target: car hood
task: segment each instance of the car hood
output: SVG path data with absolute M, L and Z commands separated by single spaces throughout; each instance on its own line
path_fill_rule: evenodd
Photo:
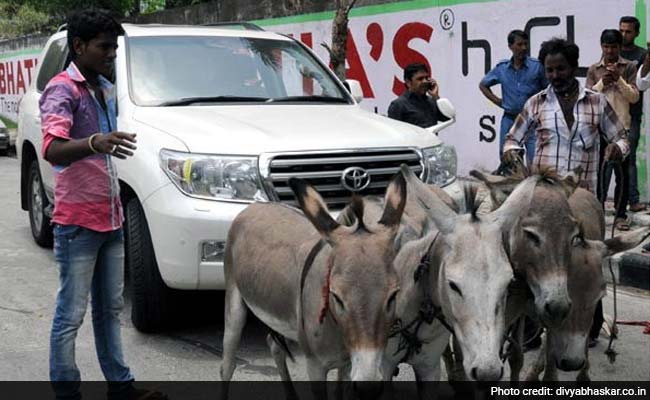
M 278 152 L 341 149 L 400 147 L 430 147 L 440 144 L 438 137 L 418 127 L 368 112 L 355 105 L 283 105 L 266 104 L 262 105 L 234 105 L 159 107 L 137 107 L 133 117 L 137 121 L 176 137 L 186 145 L 190 152 L 220 154 L 256 155 L 267 152 Z

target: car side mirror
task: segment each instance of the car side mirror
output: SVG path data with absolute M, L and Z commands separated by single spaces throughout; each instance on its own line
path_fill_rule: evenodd
M 355 80 L 346 80 L 345 83 L 350 93 L 357 103 L 361 102 L 363 99 L 363 92 L 360 81 Z
M 455 119 L 456 115 L 456 111 L 455 108 L 451 102 L 446 98 L 441 98 L 437 100 L 437 106 L 440 112 L 446 117 L 450 119 Z
M 456 112 L 455 108 L 451 102 L 446 98 L 441 98 L 436 101 L 438 109 L 442 115 L 448 118 L 448 121 L 440 122 L 433 126 L 426 128 L 425 129 L 431 133 L 436 134 L 446 128 L 455 123 L 456 117 Z

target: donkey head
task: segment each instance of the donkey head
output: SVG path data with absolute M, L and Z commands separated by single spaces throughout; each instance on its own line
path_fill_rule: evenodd
M 354 198 L 350 207 L 354 210 L 356 222 L 353 226 L 345 226 L 338 223 L 331 217 L 323 200 L 313 187 L 300 180 L 293 179 L 289 182 L 306 216 L 331 247 L 327 268 L 329 272 L 322 294 L 325 307 L 321 316 L 328 312 L 338 328 L 351 359 L 351 380 L 356 381 L 376 381 L 382 379 L 379 368 L 389 329 L 394 321 L 396 297 L 399 290 L 399 280 L 393 266 L 395 255 L 393 242 L 399 226 L 406 200 L 406 185 L 402 175 L 396 175 L 388 187 L 385 197 L 385 205 L 380 219 L 375 223 L 364 224 L 363 203 L 360 198 Z
M 587 341 L 597 303 L 606 293 L 606 283 L 602 273 L 602 262 L 604 258 L 620 252 L 625 251 L 636 246 L 646 238 L 650 232 L 650 228 L 643 228 L 603 241 L 580 239 L 572 254 L 572 260 L 569 272 L 568 290 L 573 304 L 568 316 L 558 329 L 549 330 L 547 346 L 558 368 L 567 371 L 573 371 L 581 369 L 586 361 Z
M 560 325 L 569 312 L 571 303 L 567 290 L 567 273 L 572 249 L 576 244 L 579 233 L 578 224 L 571 214 L 571 210 L 567 199 L 575 188 L 573 175 L 561 180 L 549 169 L 537 175 L 539 182 L 534 191 L 534 196 L 527 212 L 522 215 L 520 227 L 511 234 L 510 241 L 512 263 L 515 274 L 525 280 L 533 293 L 538 314 L 545 324 L 552 327 Z M 517 184 L 517 177 L 498 177 L 483 174 L 472 170 L 471 175 L 484 182 L 490 190 L 492 200 L 499 204 L 499 199 L 506 199 Z
M 527 211 L 536 182 L 534 178 L 527 179 L 499 209 L 481 218 L 474 213 L 470 215 L 457 215 L 432 192 L 406 167 L 401 168 L 406 177 L 410 196 L 417 198 L 440 233 L 436 241 L 432 257 L 440 266 L 433 293 L 434 301 L 438 301 L 460 344 L 464 358 L 464 369 L 472 380 L 489 381 L 499 380 L 503 373 L 503 364 L 500 358 L 500 351 L 505 335 L 505 312 L 508 287 L 514 276 L 507 250 L 507 239 L 509 234 L 518 223 L 518 216 Z

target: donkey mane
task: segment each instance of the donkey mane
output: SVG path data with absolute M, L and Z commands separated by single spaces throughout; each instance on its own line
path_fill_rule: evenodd
M 463 183 L 463 187 L 465 203 L 465 213 L 470 213 L 472 222 L 477 222 L 480 220 L 478 214 L 478 210 L 485 199 L 483 199 L 478 197 L 479 186 L 474 183 L 467 182 Z

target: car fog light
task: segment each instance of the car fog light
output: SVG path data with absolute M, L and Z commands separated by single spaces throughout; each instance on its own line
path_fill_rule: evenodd
M 225 242 L 221 241 L 206 241 L 202 243 L 202 253 L 201 260 L 203 262 L 219 262 L 223 261 L 224 256 L 225 252 Z

